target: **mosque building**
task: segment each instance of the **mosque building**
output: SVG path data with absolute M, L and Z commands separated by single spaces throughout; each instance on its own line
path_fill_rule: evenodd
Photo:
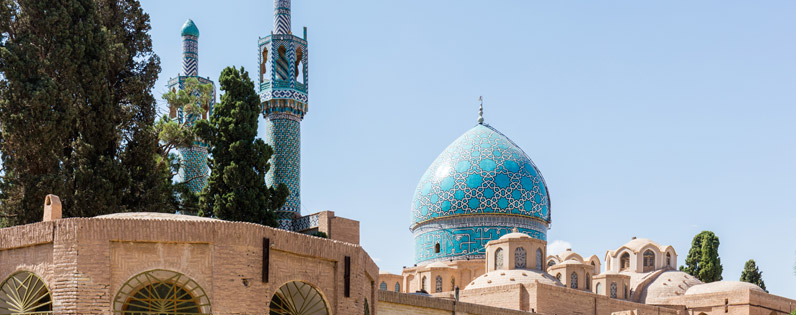
M 359 221 L 338 217 L 330 210 L 302 216 L 300 196 L 300 123 L 308 111 L 308 48 L 306 27 L 301 37 L 292 34 L 290 0 L 274 0 L 274 32 L 258 40 L 259 92 L 266 124 L 266 141 L 276 150 L 266 179 L 269 185 L 284 183 L 291 189 L 287 202 L 278 210 L 279 228 L 179 214 L 128 212 L 88 218 L 62 218 L 59 197 L 47 195 L 42 222 L 0 229 L 0 314 L 196 315 L 209 314 L 332 315 L 461 314 L 499 315 L 542 314 L 649 315 L 706 315 L 721 314 L 784 315 L 796 310 L 796 300 L 769 294 L 753 284 L 735 281 L 703 282 L 677 269 L 677 251 L 650 240 L 636 237 L 601 256 L 584 256 L 569 249 L 560 253 L 548 253 L 547 234 L 552 222 L 551 194 L 540 170 L 520 146 L 483 119 L 483 103 L 474 125 L 442 151 L 421 177 L 411 201 L 409 229 L 414 238 L 414 264 L 395 275 L 381 270 L 359 243 Z M 188 77 L 212 84 L 212 80 L 198 76 L 198 27 L 190 18 L 181 29 L 183 45 L 183 71 L 167 83 L 171 91 L 183 90 Z M 207 144 L 199 141 L 189 148 L 181 148 L 187 178 L 192 179 L 191 190 L 201 191 L 207 174 Z M 213 99 L 198 116 L 173 107 L 170 117 L 190 124 L 212 112 Z M 328 238 L 306 235 L 324 231 Z

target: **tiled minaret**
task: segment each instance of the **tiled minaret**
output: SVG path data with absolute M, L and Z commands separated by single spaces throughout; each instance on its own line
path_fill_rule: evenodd
M 190 78 L 197 78 L 201 84 L 215 84 L 208 78 L 203 78 L 198 76 L 198 46 L 199 30 L 192 20 L 188 19 L 183 26 L 181 30 L 182 44 L 182 72 L 178 77 L 170 79 L 168 83 L 169 90 L 174 91 L 180 90 L 184 88 L 185 79 Z M 200 192 L 206 184 L 209 174 L 208 161 L 208 144 L 198 139 L 191 147 L 178 148 L 183 158 L 183 163 L 181 170 L 183 178 L 187 183 L 192 192 Z M 215 100 L 215 88 L 214 86 L 210 105 L 207 110 L 203 112 L 201 116 L 192 114 L 190 115 L 185 114 L 182 108 L 178 108 L 170 110 L 170 117 L 189 126 L 193 125 L 197 119 L 207 119 L 212 110 Z
M 291 0 L 274 0 L 274 29 L 271 35 L 259 39 L 260 82 L 259 89 L 266 125 L 266 141 L 274 150 L 274 155 L 271 160 L 272 167 L 266 177 L 267 185 L 285 183 L 291 192 L 284 206 L 276 211 L 281 229 L 295 230 L 292 220 L 300 216 L 301 203 L 300 196 L 300 123 L 308 109 L 308 56 L 305 26 L 303 37 L 293 36 L 291 29 Z

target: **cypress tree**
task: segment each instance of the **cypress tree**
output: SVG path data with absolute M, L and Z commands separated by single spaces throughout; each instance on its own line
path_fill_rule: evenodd
M 277 187 L 268 187 L 265 182 L 265 176 L 270 167 L 269 160 L 274 150 L 261 139 L 256 139 L 257 131 L 257 120 L 261 110 L 260 100 L 248 73 L 242 68 L 226 67 L 219 77 L 220 89 L 224 92 L 209 121 L 199 119 L 195 126 L 196 134 L 211 144 L 211 174 L 200 198 L 200 206 L 204 215 L 213 216 L 226 220 L 250 222 L 272 226 L 277 226 L 274 210 L 283 205 L 288 195 L 288 188 L 283 183 Z
M 762 271 L 760 271 L 756 265 L 756 263 L 752 258 L 745 263 L 740 279 L 740 281 L 747 282 L 754 284 L 758 286 L 766 292 L 768 292 L 762 278 Z
M 685 260 L 685 266 L 681 266 L 680 270 L 693 276 L 706 283 L 722 280 L 722 275 L 723 269 L 718 252 L 718 248 L 720 244 L 719 239 L 712 231 L 703 231 L 695 236 L 692 242 L 692 246 Z
M 163 170 L 154 163 L 157 140 L 152 128 L 155 104 L 150 91 L 159 70 L 159 62 L 151 49 L 148 18 L 135 0 L 81 0 L 59 1 L 35 0 L 3 0 L 0 9 L 0 141 L 4 171 L 0 186 L 0 210 L 13 225 L 40 221 L 44 196 L 49 193 L 58 194 L 64 205 L 64 216 L 91 216 L 136 208 L 152 211 L 160 209 L 168 197 L 168 191 L 158 190 L 166 182 Z

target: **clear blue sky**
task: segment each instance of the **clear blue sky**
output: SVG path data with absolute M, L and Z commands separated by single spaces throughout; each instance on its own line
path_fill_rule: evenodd
M 409 231 L 410 203 L 418 179 L 437 155 L 452 141 L 476 123 L 478 95 L 485 95 L 485 120 L 511 138 L 529 154 L 545 176 L 551 194 L 553 223 L 548 241 L 568 242 L 577 253 L 601 257 L 638 235 L 676 248 L 682 265 L 694 235 L 703 230 L 712 230 L 721 238 L 720 254 L 726 280 L 738 280 L 745 260 L 756 259 L 770 292 L 796 299 L 796 183 L 796 2 L 783 0 L 753 1 L 310 1 L 293 0 L 293 33 L 307 25 L 310 49 L 310 110 L 302 125 L 302 197 L 304 214 L 327 210 L 361 222 L 361 243 L 382 269 L 395 273 L 413 263 L 413 241 Z M 143 7 L 152 17 L 154 49 L 161 58 L 163 70 L 154 93 L 164 93 L 166 81 L 180 72 L 180 26 L 191 17 L 201 30 L 199 72 L 216 80 L 225 65 L 244 66 L 257 77 L 257 38 L 272 31 L 272 1 L 181 1 L 143 0 Z

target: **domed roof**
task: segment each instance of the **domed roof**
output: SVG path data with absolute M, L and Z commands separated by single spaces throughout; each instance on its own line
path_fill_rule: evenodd
M 534 270 L 511 269 L 513 270 L 495 270 L 482 275 L 474 279 L 466 286 L 465 290 L 491 287 L 512 284 L 531 284 L 537 281 L 544 284 L 559 286 L 563 286 L 559 280 L 552 276 L 546 273 Z
M 532 239 L 528 234 L 517 232 L 513 232 L 504 235 L 499 238 L 500 240 L 511 239 L 521 239 L 525 238 Z
M 412 228 L 423 222 L 440 218 L 470 215 L 487 214 L 506 215 L 533 218 L 549 225 L 551 217 L 549 196 L 545 182 L 540 172 L 526 153 L 508 138 L 491 126 L 479 124 L 463 134 L 445 149 L 435 160 L 423 175 L 416 189 L 412 204 Z
M 185 36 L 188 35 L 192 36 L 199 37 L 199 32 L 198 28 L 195 24 L 191 19 L 188 19 L 184 24 L 181 30 L 181 36 Z
M 758 286 L 754 284 L 745 282 L 735 281 L 719 281 L 715 282 L 697 285 L 689 288 L 685 293 L 685 295 L 692 295 L 712 293 L 717 293 L 735 291 L 745 291 L 752 290 L 760 292 L 766 292 Z
M 703 284 L 698 279 L 684 272 L 672 270 L 661 273 L 653 280 L 647 284 L 645 289 L 638 288 L 641 292 L 640 301 L 646 304 L 667 304 L 670 298 L 682 295 L 690 292 L 691 288 Z M 655 273 L 650 273 L 649 276 L 655 276 Z M 639 282 L 644 282 L 644 279 L 639 279 Z

